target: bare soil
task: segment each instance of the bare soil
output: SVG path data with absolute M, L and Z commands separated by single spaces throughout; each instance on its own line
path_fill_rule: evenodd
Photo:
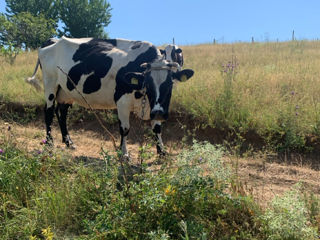
M 283 193 L 291 188 L 295 184 L 300 183 L 304 186 L 306 190 L 320 196 L 320 163 L 300 156 L 277 158 L 266 154 L 256 157 L 238 158 L 234 156 L 224 156 L 225 163 L 230 165 L 241 183 L 240 190 L 251 194 L 262 205 L 266 205 L 275 196 Z M 76 149 L 67 149 L 61 141 L 61 137 L 60 130 L 55 122 L 52 133 L 54 138 L 55 147 L 70 154 L 74 158 L 93 158 L 98 160 L 102 158 L 100 154 L 102 148 L 111 152 L 113 151 L 113 145 L 108 136 L 99 125 L 98 122 L 94 121 L 84 123 L 70 124 L 70 135 L 76 146 Z M 0 119 L 0 135 L 10 136 L 22 147 L 29 151 L 34 151 L 41 150 L 43 146 L 42 141 L 45 137 L 45 124 L 40 120 L 26 124 L 19 124 L 15 122 L 8 123 Z M 169 153 L 178 153 L 182 148 L 182 138 L 188 131 L 187 127 L 178 121 L 165 123 L 163 130 L 163 136 L 164 142 L 168 149 Z M 145 129 L 148 129 L 148 124 L 133 120 L 131 131 L 129 135 L 128 147 L 131 157 L 131 161 L 138 162 L 138 151 L 141 141 L 152 141 L 148 138 L 142 137 L 148 134 Z M 118 139 L 117 144 L 119 144 L 119 136 L 117 123 L 108 127 L 114 136 Z M 207 140 L 211 133 L 206 132 L 202 135 L 196 134 L 194 137 L 200 140 Z M 155 147 L 152 148 L 155 154 Z

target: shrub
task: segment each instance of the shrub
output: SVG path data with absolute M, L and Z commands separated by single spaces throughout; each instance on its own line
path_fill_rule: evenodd
M 230 181 L 230 171 L 224 167 L 221 158 L 223 150 L 208 143 L 202 143 L 194 142 L 192 147 L 182 152 L 177 158 L 176 163 L 177 169 L 174 167 L 164 168 L 159 172 L 148 171 L 142 175 L 135 175 L 135 181 L 129 182 L 122 182 L 121 187 L 122 191 L 116 190 L 110 193 L 104 201 L 100 211 L 93 220 L 86 222 L 88 235 L 93 238 L 118 239 L 196 239 L 200 238 L 205 239 L 247 239 L 256 234 L 258 225 L 255 221 L 255 215 L 259 210 L 250 198 L 227 193 L 226 189 Z
M 281 197 L 275 197 L 272 202 L 272 206 L 265 213 L 261 218 L 266 222 L 267 228 L 267 232 L 268 240 L 308 240 L 317 239 L 317 233 L 315 229 L 311 225 L 309 220 L 308 211 L 303 197 L 296 187 L 294 189 L 286 193 Z

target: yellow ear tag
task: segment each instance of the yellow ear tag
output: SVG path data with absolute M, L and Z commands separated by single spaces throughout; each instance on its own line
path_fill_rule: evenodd
M 138 85 L 138 79 L 133 77 L 132 79 L 131 77 L 131 84 Z
M 181 76 L 180 79 L 181 82 L 184 82 L 188 80 L 187 76 L 185 74 Z

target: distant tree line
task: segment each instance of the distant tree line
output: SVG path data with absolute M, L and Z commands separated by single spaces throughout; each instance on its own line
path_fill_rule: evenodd
M 6 13 L 0 13 L 0 45 L 29 49 L 34 49 L 38 47 L 45 41 L 51 37 L 59 37 L 63 35 L 70 37 L 88 37 L 107 38 L 107 34 L 103 29 L 110 23 L 111 15 L 110 13 L 111 9 L 110 4 L 105 0 L 17 0 L 5 0 L 6 4 Z M 63 23 L 62 29 L 58 29 L 58 23 Z

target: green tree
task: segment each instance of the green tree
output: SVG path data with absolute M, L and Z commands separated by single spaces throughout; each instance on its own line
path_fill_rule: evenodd
M 3 45 L 9 45 L 7 44 L 12 43 L 16 42 L 16 41 L 15 37 L 17 36 L 16 29 L 12 22 L 10 22 L 4 14 L 0 14 L 0 44 Z M 16 43 L 15 45 L 17 45 Z
M 4 14 L 0 15 L 0 41 L 2 45 L 12 45 L 15 47 L 22 47 L 34 49 L 38 47 L 45 41 L 49 38 L 55 36 L 56 32 L 55 27 L 56 25 L 54 20 L 48 20 L 41 14 L 36 17 L 30 13 L 26 12 L 22 12 L 7 18 Z
M 52 19 L 56 21 L 57 23 L 58 19 L 58 4 L 57 0 L 40 0 L 42 1 L 36 0 L 5 0 L 6 4 L 6 10 L 8 14 L 6 16 L 11 17 L 20 13 L 24 12 L 28 12 L 32 14 L 34 16 L 38 16 L 42 14 L 46 19 Z
M 110 12 L 111 11 L 110 4 L 105 0 L 60 0 L 60 19 L 65 25 L 60 33 L 70 37 L 107 37 L 107 34 L 105 33 L 103 28 L 107 26 L 110 22 L 111 15 Z

